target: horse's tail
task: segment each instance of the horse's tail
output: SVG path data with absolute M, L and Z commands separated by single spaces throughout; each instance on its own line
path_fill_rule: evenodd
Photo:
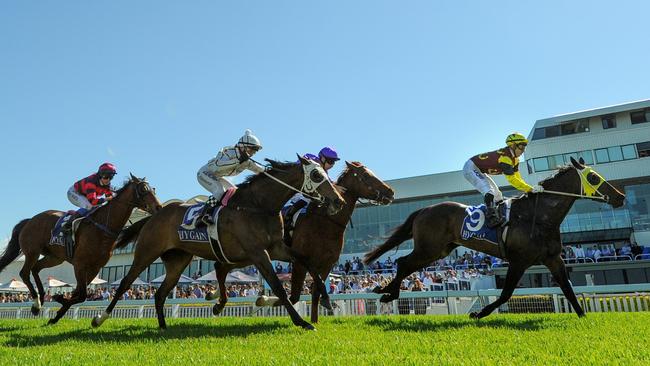
M 121 230 L 116 241 L 115 249 L 119 249 L 124 247 L 130 243 L 136 240 L 142 228 L 149 220 L 153 216 L 148 216 Z
M 416 217 L 421 211 L 421 209 L 412 213 L 403 224 L 394 229 L 391 235 L 383 244 L 369 252 L 364 257 L 363 262 L 367 265 L 372 262 L 391 249 L 396 247 L 403 242 L 413 237 L 413 233 L 412 229 L 413 223 Z
M 24 226 L 28 223 L 30 219 L 25 219 L 21 221 L 13 228 L 12 235 L 6 249 L 0 258 L 0 272 L 8 265 L 16 259 L 20 255 L 21 251 L 19 240 L 19 236 Z

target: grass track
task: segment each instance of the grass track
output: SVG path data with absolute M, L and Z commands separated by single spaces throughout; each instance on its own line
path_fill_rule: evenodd
M 244 318 L 168 319 L 168 330 L 159 333 L 155 319 L 128 320 L 124 319 L 109 319 L 100 329 L 91 329 L 89 320 L 63 320 L 57 325 L 44 328 L 42 320 L 0 320 L 0 365 L 51 365 L 85 364 L 102 365 L 130 364 L 219 365 L 225 364 L 252 365 L 394 365 L 540 365 L 545 364 L 588 365 L 595 364 L 650 365 L 650 313 L 591 313 L 582 320 L 571 314 L 494 315 L 478 322 L 459 316 L 324 317 L 314 333 L 293 326 L 287 318 Z

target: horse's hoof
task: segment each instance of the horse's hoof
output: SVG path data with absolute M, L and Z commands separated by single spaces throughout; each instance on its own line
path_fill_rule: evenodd
M 208 291 L 210 292 L 206 292 L 205 296 L 205 300 L 207 301 L 211 301 L 217 298 L 216 293 L 212 291 Z
M 316 329 L 313 325 L 306 322 L 305 323 L 301 325 L 303 329 L 313 331 L 317 330 Z
M 577 314 L 579 318 L 584 318 L 586 317 L 586 313 L 582 312 L 584 313 L 581 313 Z
M 381 286 L 377 286 L 371 290 L 373 291 L 371 292 L 378 294 L 382 294 L 383 292 L 383 288 Z
M 56 324 L 57 321 L 54 319 L 50 319 L 47 323 L 47 325 L 52 325 Z
M 33 316 L 38 316 L 40 312 L 40 308 L 37 308 L 32 306 L 31 308 L 31 312 Z
M 393 296 L 389 294 L 385 294 L 380 298 L 380 302 L 385 303 L 392 302 L 390 301 L 394 300 Z
M 329 298 L 321 298 L 320 302 L 321 306 L 322 306 L 330 311 L 333 311 L 333 308 L 332 303 L 331 303 Z
M 470 319 L 476 319 L 476 320 L 480 319 L 479 313 L 475 312 L 471 312 L 469 315 Z
M 92 319 L 91 324 L 91 325 L 93 328 L 97 328 L 102 324 L 99 322 L 100 316 L 96 316 Z
M 214 316 L 215 316 L 219 315 L 222 311 L 224 307 L 219 304 L 215 304 L 212 309 L 212 312 Z

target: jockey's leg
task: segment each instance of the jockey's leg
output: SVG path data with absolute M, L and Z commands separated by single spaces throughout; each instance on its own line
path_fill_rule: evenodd
M 224 178 L 220 177 L 216 177 L 208 171 L 200 170 L 197 175 L 197 179 L 200 185 L 212 193 L 206 202 L 206 203 L 199 214 L 199 219 L 197 222 L 197 227 L 202 224 L 209 225 L 213 225 L 214 223 L 212 216 L 213 209 L 218 205 L 224 193 L 226 192 L 227 188 L 233 185 Z

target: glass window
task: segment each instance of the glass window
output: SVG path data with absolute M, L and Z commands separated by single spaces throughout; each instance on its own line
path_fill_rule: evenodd
M 583 159 L 587 165 L 593 165 L 594 163 L 593 155 L 591 150 L 584 150 L 586 151 L 582 151 L 578 152 L 578 157 Z
M 597 149 L 595 150 L 596 156 L 596 162 L 599 163 L 605 163 L 609 162 L 609 158 L 608 154 L 607 149 Z
M 636 152 L 635 145 L 624 145 L 626 146 L 622 146 L 623 159 L 627 160 L 636 158 Z
M 564 165 L 564 159 L 562 154 L 558 154 L 560 155 L 556 155 L 550 156 L 548 158 L 548 166 L 552 169 L 554 169 L 560 167 Z
M 650 110 L 646 110 L 642 111 L 630 112 L 631 123 L 633 124 L 644 123 L 649 121 L 650 115 Z
M 649 157 L 650 155 L 650 142 L 642 142 L 644 143 L 640 143 L 636 144 L 636 146 L 638 153 L 639 158 L 644 157 Z
M 560 134 L 560 126 L 556 125 L 557 126 L 550 126 L 545 128 L 545 136 L 546 138 L 559 136 Z
M 609 157 L 610 161 L 618 161 L 623 160 L 623 157 L 620 146 L 615 146 L 613 147 L 609 147 L 608 149 Z
M 532 139 L 533 140 L 542 139 L 546 137 L 545 134 L 545 129 L 543 128 L 536 128 L 533 134 Z
M 616 119 L 615 115 L 608 115 L 602 117 L 602 123 L 603 129 L 608 129 L 617 127 L 616 126 Z
M 533 159 L 533 164 L 536 172 L 544 171 L 549 170 L 548 158 L 544 157 L 542 158 L 537 158 Z

